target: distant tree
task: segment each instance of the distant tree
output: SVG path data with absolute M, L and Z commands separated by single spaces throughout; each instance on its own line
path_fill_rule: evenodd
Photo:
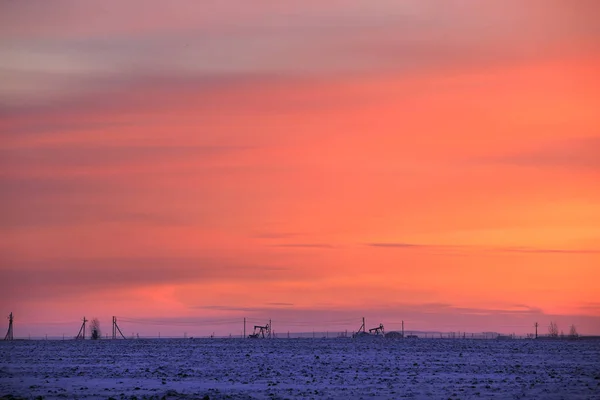
M 91 322 L 91 339 L 96 340 L 101 338 L 100 321 L 96 318 L 94 318 Z
M 548 328 L 549 336 L 555 338 L 557 338 L 559 335 L 559 331 L 558 326 L 555 322 L 551 322 Z
M 571 325 L 569 335 L 569 337 L 573 339 L 578 337 L 579 336 L 577 331 L 575 325 Z

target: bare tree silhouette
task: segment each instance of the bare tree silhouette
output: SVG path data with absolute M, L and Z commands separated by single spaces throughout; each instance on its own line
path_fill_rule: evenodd
M 549 336 L 555 338 L 557 338 L 559 335 L 559 331 L 558 326 L 555 322 L 551 322 L 548 328 Z
M 575 325 L 571 325 L 569 333 L 569 338 L 571 338 L 573 339 L 578 337 L 579 335 L 576 329 L 576 327 Z
M 100 321 L 96 318 L 94 318 L 91 322 L 91 339 L 96 340 L 101 338 Z

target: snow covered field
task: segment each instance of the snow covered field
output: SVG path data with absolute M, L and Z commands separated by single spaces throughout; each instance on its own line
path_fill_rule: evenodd
M 387 398 L 438 399 L 522 398 L 543 399 L 600 399 L 600 341 L 466 340 L 432 339 L 408 340 L 393 340 L 378 338 L 359 339 L 284 339 L 262 340 L 220 339 L 61 341 L 26 341 L 0 342 L 0 396 L 50 399 L 143 398 L 189 399 L 194 398 L 225 399 L 315 398 L 334 399 Z

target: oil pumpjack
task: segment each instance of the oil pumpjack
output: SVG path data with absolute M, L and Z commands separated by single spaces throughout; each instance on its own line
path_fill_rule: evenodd
M 271 325 L 269 324 L 263 325 L 265 326 L 255 325 L 254 328 L 253 333 L 248 336 L 248 338 L 255 338 L 253 339 L 262 338 L 270 338 L 271 336 Z

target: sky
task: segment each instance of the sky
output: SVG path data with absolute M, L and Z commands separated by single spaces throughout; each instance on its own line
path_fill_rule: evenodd
M 105 332 L 110 332 L 111 316 L 118 316 L 125 333 L 176 335 L 240 334 L 244 316 L 249 327 L 272 320 L 274 331 L 357 330 L 365 316 L 368 325 L 399 329 L 403 320 L 407 330 L 532 333 L 537 321 L 543 334 L 552 320 L 566 333 L 573 323 L 581 334 L 600 334 L 600 46 L 599 3 L 594 0 L 488 0 L 333 0 L 321 1 L 227 0 L 177 1 L 141 0 L 89 2 L 41 0 L 0 2 L 0 315 L 15 314 L 15 336 L 77 334 L 82 316 L 99 319 Z

